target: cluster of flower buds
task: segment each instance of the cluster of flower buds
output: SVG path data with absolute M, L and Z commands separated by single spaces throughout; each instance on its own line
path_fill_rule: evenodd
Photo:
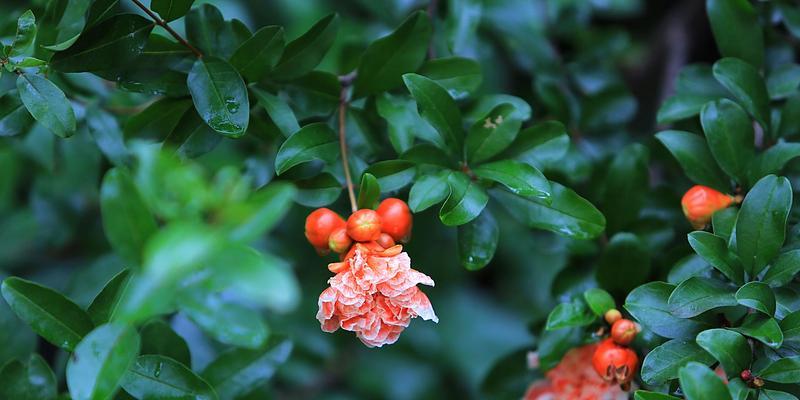
M 596 349 L 592 358 L 592 364 L 594 369 L 603 380 L 628 387 L 635 375 L 639 364 L 639 359 L 635 351 L 628 347 L 640 330 L 639 326 L 634 322 L 623 318 L 620 312 L 614 308 L 605 313 L 604 319 L 611 325 L 611 332 L 610 337 L 600 342 Z
M 700 185 L 696 185 L 689 189 L 682 198 L 681 203 L 684 214 L 695 229 L 702 229 L 710 222 L 713 214 L 718 211 L 726 208 L 737 202 L 741 202 L 741 198 L 728 195 L 708 187 Z
M 305 235 L 321 256 L 331 251 L 340 254 L 340 261 L 328 264 L 328 269 L 337 275 L 329 279 L 330 287 L 321 292 L 317 317 L 324 332 L 333 332 L 340 328 L 355 332 L 358 338 L 368 347 L 378 347 L 395 342 L 412 318 L 419 316 L 426 320 L 438 321 L 428 298 L 416 284 L 434 285 L 433 279 L 424 274 L 411 268 L 411 260 L 400 244 L 411 237 L 412 217 L 406 202 L 391 197 L 381 202 L 377 210 L 361 209 L 354 212 L 346 221 L 333 211 L 323 207 L 314 211 L 306 218 Z

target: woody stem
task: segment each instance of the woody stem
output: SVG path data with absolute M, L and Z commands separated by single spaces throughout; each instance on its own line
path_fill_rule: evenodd
M 338 128 L 340 149 L 346 184 L 352 212 L 354 212 L 358 210 L 352 179 L 350 172 L 346 139 L 346 111 L 348 103 L 348 89 L 355 77 L 355 72 L 339 77 L 341 86 L 339 106 L 338 110 L 339 114 L 339 124 Z

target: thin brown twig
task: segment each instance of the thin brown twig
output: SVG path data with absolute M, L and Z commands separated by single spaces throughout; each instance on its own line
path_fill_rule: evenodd
M 152 11 L 138 0 L 132 0 L 132 2 L 145 12 L 156 24 L 162 27 L 181 44 L 186 47 L 195 54 L 196 58 L 202 58 L 203 54 L 199 50 L 193 46 L 185 39 L 181 36 L 169 26 L 167 22 L 160 18 L 157 14 Z
M 352 212 L 356 212 L 358 210 L 352 178 L 350 172 L 346 139 L 346 111 L 348 103 L 348 89 L 350 85 L 355 78 L 355 72 L 338 77 L 341 85 L 339 107 L 339 142 L 343 168 Z

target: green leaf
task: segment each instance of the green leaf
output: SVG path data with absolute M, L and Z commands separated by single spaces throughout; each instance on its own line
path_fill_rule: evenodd
M 233 29 L 233 25 L 225 20 L 220 10 L 213 5 L 206 3 L 192 9 L 187 14 L 185 20 L 186 38 L 188 42 L 203 52 L 204 56 L 213 56 L 228 59 L 233 53 L 238 46 L 239 42 Z
M 645 357 L 642 363 L 641 370 L 641 376 L 643 381 L 650 385 L 658 385 L 666 383 L 671 380 L 679 377 L 679 370 L 691 362 L 697 362 L 706 365 L 708 365 L 714 362 L 714 358 L 695 342 L 690 340 L 673 339 L 662 344 L 652 349 Z
M 103 288 L 100 292 L 93 300 L 89 306 L 87 311 L 94 324 L 98 326 L 114 320 L 114 317 L 120 300 L 130 281 L 130 271 L 125 269 L 114 276 Z
M 292 342 L 284 337 L 274 337 L 261 349 L 256 350 L 240 349 L 231 349 L 224 352 L 204 369 L 202 375 L 216 390 L 221 400 L 232 400 L 240 398 L 252 392 L 259 387 L 265 385 L 276 372 L 279 365 L 287 361 L 292 350 Z
M 381 190 L 378 181 L 374 175 L 365 172 L 362 176 L 359 187 L 357 203 L 359 209 L 375 209 L 380 198 L 380 194 Z
M 72 351 L 85 335 L 93 329 L 93 324 L 88 314 L 73 302 L 54 290 L 30 281 L 15 277 L 5 278 L 2 284 L 2 294 L 6 301 L 19 318 L 26 322 L 35 332 L 54 345 L 69 351 Z
M 590 239 L 598 236 L 605 230 L 605 217 L 591 203 L 570 189 L 559 184 L 551 181 L 551 195 L 549 204 L 520 197 L 504 191 L 493 191 L 493 193 L 517 220 L 531 227 L 553 231 L 562 235 L 578 239 Z
M 296 39 L 288 43 L 279 61 L 270 76 L 275 79 L 282 80 L 288 80 L 303 76 L 313 70 L 320 62 L 335 41 L 339 23 L 337 14 L 330 14 L 318 21 L 305 33 Z
M 531 163 L 540 168 L 546 163 L 553 163 L 563 158 L 566 154 L 568 150 L 570 141 L 564 125 L 558 121 L 544 121 L 520 131 L 516 138 L 501 156 L 509 158 L 518 158 Z
M 736 220 L 738 216 L 738 208 L 730 207 L 725 209 L 717 211 L 712 214 L 712 224 L 714 235 L 723 238 L 726 242 L 730 241 L 735 225 Z
M 550 313 L 548 316 L 545 327 L 546 330 L 555 330 L 563 328 L 576 327 L 580 327 L 588 325 L 594 322 L 597 318 L 587 307 L 582 299 L 577 298 L 567 302 L 558 304 Z
M 136 137 L 149 139 L 153 139 L 159 141 L 165 140 L 176 128 L 182 118 L 192 106 L 191 100 L 186 99 L 180 99 L 164 98 L 153 103 L 143 111 L 133 116 L 125 122 L 123 129 L 125 137 Z
M 113 116 L 99 108 L 92 108 L 86 112 L 86 121 L 89 132 L 92 136 L 100 149 L 109 161 L 117 167 L 126 167 L 130 162 L 130 156 L 125 144 L 123 134 L 117 121 Z
M 697 115 L 706 103 L 727 96 L 726 90 L 714 79 L 711 66 L 703 64 L 694 64 L 683 67 L 677 77 L 676 94 L 666 100 L 658 110 L 657 119 L 658 124 L 667 124 Z
M 749 387 L 748 384 L 743 381 L 739 377 L 729 380 L 728 387 L 733 400 L 748 400 L 755 391 Z
M 722 400 L 731 399 L 731 396 L 726 386 L 721 379 L 708 366 L 695 362 L 690 362 L 686 366 L 681 368 L 679 372 L 679 380 L 681 388 L 687 400 L 709 400 L 707 399 Z
M 788 162 L 800 156 L 800 143 L 789 143 L 781 140 L 758 155 L 752 160 L 749 172 L 749 183 L 753 184 L 763 177 L 772 174 L 776 174 L 780 173 Z
M 474 51 L 474 44 L 477 40 L 476 33 L 483 17 L 483 2 L 479 0 L 457 0 L 447 3 L 447 18 L 445 22 L 445 30 L 448 48 L 453 54 L 462 54 Z
M 0 137 L 18 135 L 26 131 L 33 121 L 21 100 L 18 91 L 14 90 L 10 90 L 0 96 Z
M 797 341 L 800 337 L 800 310 L 791 313 L 783 318 L 780 322 L 780 327 L 785 340 L 788 341 Z
M 503 103 L 510 103 L 515 107 L 516 112 L 512 117 L 519 120 L 526 121 L 530 119 L 532 115 L 532 110 L 530 105 L 523 99 L 515 96 L 503 94 L 493 94 L 479 97 L 469 110 L 465 118 L 469 123 L 474 123 L 486 115 L 494 108 Z
M 451 171 L 445 170 L 436 174 L 424 175 L 417 180 L 410 189 L 408 204 L 412 212 L 417 213 L 426 209 L 445 200 L 449 194 L 449 189 L 448 182 Z
M 750 118 L 744 110 L 736 103 L 727 99 L 722 99 L 706 104 L 703 108 L 701 114 L 701 121 L 710 150 L 721 169 L 731 177 L 742 183 L 747 182 L 748 165 L 755 155 L 754 144 L 754 134 Z
M 432 126 L 419 115 L 415 102 L 411 99 L 404 96 L 395 96 L 388 93 L 383 93 L 375 97 L 376 101 L 377 113 L 388 123 L 389 139 L 393 147 L 397 153 L 402 153 L 410 149 L 414 143 L 416 137 L 435 143 L 440 147 L 445 146 Z
M 201 118 L 214 130 L 226 136 L 234 138 L 241 137 L 246 132 L 249 121 L 249 101 L 245 85 L 238 73 L 230 64 L 221 59 L 213 57 L 206 57 L 196 61 L 189 74 L 187 83 L 196 109 Z
M 605 185 L 602 190 L 602 204 L 601 209 L 607 220 L 607 230 L 613 233 L 618 232 L 630 226 L 637 219 L 644 204 L 649 186 L 649 174 L 648 170 L 649 152 L 645 146 L 638 144 L 631 144 L 619 150 L 610 163 L 604 181 Z M 625 196 L 620 196 L 619 193 L 625 193 Z
M 783 342 L 783 335 L 780 327 L 775 319 L 756 313 L 746 315 L 743 323 L 739 327 L 729 328 L 746 336 L 751 337 L 773 348 L 779 348 Z
M 762 312 L 768 315 L 773 316 L 775 312 L 776 303 L 775 296 L 770 286 L 765 283 L 753 281 L 755 282 L 750 282 L 739 288 L 735 295 L 738 303 L 745 306 Z
M 534 198 L 549 202 L 552 190 L 549 182 L 545 176 L 533 166 L 514 160 L 501 160 L 477 166 L 473 171 L 476 176 L 502 184 L 511 192 L 520 196 Z
M 771 100 L 778 100 L 786 98 L 797 92 L 797 91 L 800 86 L 800 65 L 796 64 L 785 64 L 771 71 L 767 79 L 767 89 Z
M 247 348 L 258 348 L 265 342 L 270 332 L 266 323 L 257 311 L 245 307 L 241 305 L 223 300 L 219 295 L 208 294 L 200 290 L 190 290 L 177 297 L 179 308 L 193 321 L 210 336 L 222 343 Z
M 738 255 L 746 271 L 753 276 L 759 274 L 770 261 L 777 256 L 785 238 L 786 224 L 788 216 L 792 203 L 792 188 L 787 178 L 768 175 L 757 182 L 753 188 L 748 192 L 741 206 L 735 228 Z
M 649 282 L 635 289 L 627 296 L 624 308 L 642 325 L 656 334 L 668 338 L 674 338 L 693 339 L 696 334 L 711 327 L 702 322 L 689 319 L 679 318 L 671 314 L 668 299 L 677 286 L 662 282 Z
M 160 17 L 167 22 L 173 21 L 186 15 L 194 2 L 194 0 L 151 0 L 151 9 L 160 15 Z
M 474 60 L 460 57 L 448 57 L 428 60 L 420 67 L 418 73 L 433 80 L 445 88 L 454 99 L 464 99 L 477 90 L 481 83 L 483 78 L 480 64 Z
M 432 29 L 429 17 L 425 12 L 420 10 L 411 15 L 394 31 L 388 35 L 376 40 L 369 45 L 362 55 L 357 71 L 357 76 L 354 87 L 353 96 L 369 95 L 395 88 L 403 84 L 401 79 L 403 74 L 416 71 L 425 59 Z
M 765 131 L 769 131 L 770 112 L 769 109 L 769 98 L 765 83 L 758 71 L 755 67 L 737 58 L 723 58 L 715 63 L 713 67 L 713 72 L 714 76 L 724 87 L 728 89 L 741 104 L 759 123 L 763 127 Z
M 124 376 L 121 385 L 125 391 L 136 398 L 143 398 L 164 399 L 177 398 L 190 400 L 217 400 L 217 395 L 208 383 L 184 365 L 170 358 L 157 355 L 143 355 L 138 357 L 136 361 Z
M 138 355 L 140 343 L 139 335 L 136 330 L 129 326 L 116 324 L 107 324 L 98 327 L 86 336 L 77 346 L 66 367 L 66 379 L 70 394 L 74 400 L 99 400 L 112 398 L 118 389 L 118 385 L 125 373 L 132 364 Z
M 65 138 L 73 135 L 76 129 L 75 115 L 71 105 L 60 88 L 45 78 L 38 75 L 22 74 L 17 79 L 16 85 L 23 103 L 30 114 L 39 122 L 56 135 Z
M 13 360 L 5 364 L 0 371 L 0 398 L 6 399 L 23 400 L 55 400 L 57 395 L 57 383 L 55 375 L 45 360 L 37 354 L 32 354 L 26 364 L 17 360 Z
M 458 164 L 454 162 L 452 158 L 440 148 L 428 143 L 423 143 L 412 147 L 400 155 L 400 159 L 410 161 L 419 165 L 427 165 L 441 167 L 447 169 L 458 169 Z
M 112 12 L 119 1 L 120 0 L 97 0 L 92 2 L 88 12 L 86 24 L 87 27 L 92 27 L 97 23 L 107 18 Z
M 639 285 L 645 283 L 650 272 L 650 256 L 645 243 L 637 235 L 626 232 L 620 232 L 611 237 L 600 258 L 595 275 L 599 285 L 615 293 L 626 293 Z
M 342 192 L 342 184 L 332 175 L 328 173 L 323 173 L 308 179 L 299 180 L 295 182 L 298 190 L 295 199 L 298 203 L 307 207 L 320 207 L 328 205 L 332 203 L 338 199 Z
M 688 318 L 696 316 L 706 311 L 721 307 L 737 305 L 737 303 L 732 290 L 724 284 L 718 281 L 706 278 L 696 277 L 692 277 L 681 283 L 669 297 L 668 302 L 670 308 L 670 312 L 677 317 L 684 318 Z
M 279 176 L 294 166 L 317 159 L 322 160 L 329 163 L 334 161 L 338 156 L 338 140 L 336 135 L 328 125 L 321 122 L 306 125 L 292 135 L 282 144 L 277 153 L 275 160 L 275 170 Z
M 273 182 L 259 189 L 245 200 L 230 204 L 218 213 L 221 222 L 230 229 L 229 237 L 233 240 L 244 242 L 250 242 L 263 235 L 278 223 L 287 213 L 297 192 L 294 186 L 285 182 Z
M 395 191 L 400 189 L 412 182 L 416 174 L 416 166 L 411 162 L 403 160 L 387 160 L 374 163 L 364 171 L 373 175 L 377 180 L 382 191 L 387 192 Z
M 258 104 L 264 108 L 272 121 L 286 138 L 299 130 L 300 128 L 294 113 L 287 103 L 278 97 L 271 94 L 257 87 L 250 87 L 258 100 Z
M 135 14 L 120 14 L 112 17 L 87 30 L 79 38 L 69 49 L 56 53 L 50 63 L 53 69 L 62 72 L 91 72 L 111 70 L 129 66 L 144 50 L 148 37 L 154 26 L 150 20 Z
M 762 389 L 760 392 L 759 399 L 768 400 L 796 400 L 798 399 L 795 395 L 785 392 L 774 390 L 766 389 Z
M 656 138 L 669 150 L 676 159 L 687 176 L 693 181 L 698 184 L 709 186 L 722 191 L 727 191 L 730 186 L 726 177 L 716 164 L 706 143 L 700 136 L 692 133 L 680 131 L 663 131 L 656 134 Z
M 599 317 L 603 317 L 607 311 L 615 308 L 616 306 L 614 298 L 606 291 L 600 288 L 592 288 L 584 291 L 583 295 L 584 299 L 592 311 Z
M 89 0 L 64 0 L 56 2 L 50 3 L 40 21 L 35 44 L 38 52 L 39 47 L 49 50 L 56 51 L 62 51 L 70 47 L 79 37 L 85 26 L 87 20 L 86 15 L 92 2 Z
M 511 103 L 502 103 L 494 108 L 481 119 L 475 122 L 470 129 L 465 143 L 467 160 L 472 163 L 480 163 L 485 161 L 500 153 L 508 147 L 515 139 L 519 131 L 522 121 L 511 117 L 517 111 Z
M 701 231 L 696 231 L 688 234 L 688 241 L 690 245 L 700 257 L 736 284 L 742 284 L 744 281 L 744 271 L 742 266 L 738 259 L 729 251 L 727 241 L 720 237 L 710 233 Z
M 411 73 L 403 75 L 403 80 L 410 93 L 417 103 L 419 113 L 438 133 L 442 142 L 447 146 L 454 155 L 461 155 L 463 140 L 463 131 L 460 111 L 454 100 L 442 86 L 423 76 Z
M 738 376 L 739 372 L 749 367 L 752 356 L 752 352 L 749 344 L 746 338 L 740 334 L 731 330 L 721 329 L 712 329 L 701 332 L 696 339 L 697 344 L 719 361 L 726 372 L 728 376 Z
M 26 10 L 17 20 L 16 34 L 15 35 L 7 55 L 10 58 L 32 54 L 34 47 L 34 40 L 36 36 L 36 20 L 32 10 Z
M 109 171 L 104 177 L 100 191 L 100 202 L 103 226 L 107 237 L 113 248 L 123 259 L 136 265 L 141 263 L 143 249 L 147 241 L 157 230 L 157 223 L 131 178 L 123 171 L 115 168 Z
M 641 390 L 634 391 L 634 400 L 680 400 L 680 398 L 661 393 Z
M 459 258 L 462 266 L 468 270 L 473 271 L 481 269 L 487 265 L 493 258 L 498 244 L 499 236 L 499 228 L 495 219 L 488 209 L 484 209 L 477 218 L 468 223 L 458 227 L 457 234 L 459 254 Z
M 442 206 L 439 212 L 439 217 L 443 224 L 450 226 L 457 226 L 465 224 L 477 218 L 488 202 L 489 196 L 484 188 L 471 180 L 467 175 L 461 172 L 453 172 L 448 177 L 448 182 L 450 189 L 449 195 Z
M 140 353 L 143 355 L 162 355 L 173 359 L 185 365 L 191 365 L 191 354 L 188 346 L 185 340 L 180 336 L 165 322 L 158 319 L 154 319 L 143 325 L 140 332 L 141 338 L 141 349 Z
M 284 50 L 285 43 L 283 27 L 277 26 L 266 26 L 255 32 L 252 37 L 245 41 L 238 47 L 230 59 L 231 65 L 235 67 L 247 81 L 254 82 L 260 81 L 277 63 Z
M 756 374 L 765 380 L 772 382 L 790 384 L 795 384 L 800 381 L 800 357 L 796 356 L 792 357 L 787 357 L 776 360 Z
M 748 62 L 756 68 L 760 68 L 764 62 L 764 40 L 757 13 L 748 0 L 706 0 L 706 8 L 713 33 L 720 53 L 725 57 L 736 57 Z

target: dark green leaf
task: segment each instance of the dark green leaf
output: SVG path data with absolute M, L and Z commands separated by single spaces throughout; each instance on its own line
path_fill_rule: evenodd
M 71 136 L 76 130 L 75 114 L 70 103 L 63 92 L 54 84 L 45 78 L 38 75 L 28 74 L 22 74 L 17 79 L 16 85 L 23 103 L 30 114 L 39 122 L 56 135 L 65 138 Z
M 213 56 L 228 59 L 233 53 L 238 46 L 238 41 L 232 25 L 226 21 L 218 8 L 211 4 L 203 4 L 188 11 L 185 19 L 186 35 L 187 41 L 203 52 L 205 56 Z
M 474 123 L 489 113 L 492 109 L 501 104 L 506 103 L 512 104 L 515 108 L 516 112 L 512 117 L 519 120 L 526 121 L 530 119 L 532 115 L 532 110 L 530 105 L 523 99 L 515 96 L 504 94 L 493 94 L 479 97 L 474 105 L 470 109 L 465 119 L 470 123 Z
M 770 174 L 776 174 L 780 173 L 788 162 L 800 156 L 800 143 L 791 143 L 780 141 L 775 144 L 756 156 L 752 161 L 749 170 L 749 184 L 753 184 L 763 177 Z
M 794 64 L 785 64 L 770 72 L 766 82 L 769 95 L 772 100 L 782 99 L 788 97 L 797 92 L 798 88 L 800 85 L 800 65 Z
M 554 330 L 572 327 L 580 327 L 588 325 L 594 322 L 596 317 L 581 299 L 576 298 L 569 302 L 561 303 L 556 306 L 549 314 L 546 323 L 545 330 Z
M 759 180 L 756 184 L 747 194 L 742 204 L 735 227 L 738 255 L 747 272 L 754 276 L 760 273 L 764 268 L 778 253 L 784 242 L 787 218 L 792 204 L 792 188 L 787 178 L 769 175 Z
M 738 208 L 730 207 L 725 209 L 712 213 L 712 224 L 714 235 L 723 238 L 727 243 L 730 239 L 738 216 Z
M 453 172 L 448 177 L 448 182 L 450 189 L 450 193 L 439 211 L 440 220 L 447 226 L 456 226 L 465 224 L 477 218 L 486 205 L 489 198 L 485 189 L 477 183 L 472 181 L 466 174 L 459 172 Z
M 760 390 L 759 400 L 796 400 L 798 399 L 795 395 L 785 392 L 775 390 L 765 389 Z
M 471 163 L 481 163 L 502 152 L 513 142 L 517 135 L 522 121 L 511 117 L 517 111 L 511 103 L 504 103 L 495 107 L 482 119 L 475 122 L 470 129 L 465 142 L 467 160 Z
M 536 165 L 541 168 L 544 163 L 550 163 L 555 162 L 564 157 L 568 150 L 570 141 L 565 128 L 561 122 L 555 121 L 545 121 L 521 130 L 516 138 L 502 155 L 503 157 L 514 158 L 518 158 Z
M 727 191 L 729 186 L 728 180 L 716 164 L 710 151 L 705 141 L 699 136 L 688 132 L 678 131 L 663 131 L 656 134 L 656 138 L 668 149 L 677 160 L 688 177 L 696 183 L 712 187 L 718 190 Z
M 769 110 L 769 98 L 764 80 L 755 67 L 737 58 L 723 58 L 715 63 L 713 69 L 714 76 L 722 85 L 726 87 L 748 112 L 758 121 L 765 131 L 769 130 L 770 113 Z M 743 0 L 735 0 L 740 3 Z
M 783 342 L 783 335 L 780 327 L 775 319 L 756 313 L 746 315 L 744 322 L 739 327 L 729 328 L 735 331 L 760 341 L 770 347 L 775 348 L 780 347 Z
M 121 385 L 125 391 L 136 398 L 170 399 L 203 400 L 216 400 L 218 397 L 208 383 L 198 376 L 187 367 L 170 358 L 157 355 L 143 355 L 138 357 L 136 361 L 124 376 Z
M 30 325 L 32 329 L 50 343 L 66 350 L 72 351 L 85 335 L 93 329 L 93 324 L 88 314 L 73 302 L 54 290 L 20 278 L 12 277 L 4 280 L 2 284 L 2 294 L 8 304 L 18 317 Z
M 442 86 L 427 78 L 416 74 L 404 74 L 403 79 L 407 88 L 416 101 L 420 115 L 438 132 L 441 142 L 447 145 L 454 155 L 461 154 L 463 139 L 463 131 L 460 112 L 454 100 Z
M 273 337 L 264 348 L 256 350 L 240 349 L 231 349 L 223 353 L 203 370 L 202 375 L 216 390 L 221 400 L 232 400 L 240 398 L 266 383 L 275 373 L 279 365 L 286 362 L 292 350 L 292 342 L 284 337 Z
M 381 188 L 375 176 L 369 173 L 364 173 L 360 182 L 357 203 L 359 209 L 375 209 L 380 198 Z
M 130 278 L 130 271 L 126 269 L 120 272 L 116 275 L 106 284 L 98 295 L 92 301 L 87 310 L 94 324 L 98 326 L 114 320 L 114 316 L 121 297 L 128 285 Z
M 26 10 L 17 20 L 16 34 L 15 35 L 7 55 L 10 58 L 32 54 L 33 50 L 34 40 L 36 36 L 36 22 L 34 14 L 31 10 Z
M 549 203 L 552 190 L 550 184 L 545 176 L 533 166 L 514 160 L 501 160 L 477 166 L 473 171 L 476 176 L 502 184 L 511 192 L 520 196 L 535 198 Z
M 688 234 L 688 242 L 698 255 L 728 278 L 738 285 L 744 283 L 744 271 L 742 265 L 734 255 L 729 251 L 727 241 L 720 237 L 710 233 L 701 231 L 696 231 Z
M 302 76 L 313 70 L 323 58 L 334 42 L 338 29 L 338 15 L 330 14 L 317 22 L 303 35 L 288 43 L 279 61 L 270 76 L 275 79 L 288 80 Z
M 281 146 L 276 156 L 275 163 L 275 168 L 278 175 L 282 174 L 294 166 L 317 159 L 327 162 L 333 162 L 338 156 L 338 140 L 335 134 L 327 124 L 323 123 L 313 123 L 305 126 L 290 136 Z
M 415 182 L 410 190 L 408 203 L 411 210 L 415 213 L 420 212 L 446 199 L 449 193 L 448 181 L 451 171 L 445 170 L 436 174 L 424 175 Z
M 620 232 L 611 237 L 601 256 L 595 275 L 599 285 L 615 293 L 626 293 L 639 285 L 645 283 L 650 272 L 650 256 L 645 244 L 636 235 L 626 232 Z
M 791 384 L 795 384 L 800 382 L 800 357 L 797 356 L 778 359 L 756 374 L 765 380 L 772 382 Z
M 141 329 L 141 349 L 140 354 L 145 355 L 151 354 L 165 356 L 173 359 L 185 365 L 191 365 L 191 355 L 186 341 L 174 331 L 168 324 L 161 320 L 156 319 L 146 323 Z
M 447 89 L 451 96 L 455 99 L 462 99 L 467 97 L 478 89 L 483 79 L 481 68 L 479 63 L 471 59 L 459 57 L 448 57 L 428 60 L 420 68 L 418 73 L 435 81 Z
M 706 278 L 696 277 L 692 277 L 681 283 L 669 297 L 668 302 L 672 314 L 681 318 L 688 318 L 696 316 L 706 311 L 721 307 L 737 305 L 733 290 L 718 281 Z
M 414 143 L 416 137 L 436 143 L 441 147 L 445 147 L 437 132 L 419 115 L 415 102 L 407 97 L 395 96 L 388 93 L 383 93 L 376 98 L 377 113 L 387 122 L 389 131 L 389 139 L 393 147 L 397 153 L 402 153 L 410 149 Z
M 286 138 L 299 130 L 300 128 L 294 113 L 287 103 L 280 98 L 269 93 L 257 87 L 250 87 L 258 100 L 258 104 L 264 108 L 272 121 Z
M 119 382 L 138 355 L 140 342 L 139 336 L 136 330 L 127 325 L 107 324 L 98 327 L 87 335 L 77 346 L 66 367 L 66 379 L 70 394 L 74 400 L 84 400 L 107 399 L 112 398 L 117 391 Z
M 627 297 L 624 308 L 645 327 L 660 336 L 668 338 L 676 338 L 693 339 L 698 332 L 711 327 L 703 322 L 675 317 L 671 314 L 668 299 L 677 286 L 662 282 L 651 282 L 635 288 Z
M 295 182 L 298 190 L 295 199 L 298 203 L 308 207 L 320 207 L 331 204 L 338 199 L 342 192 L 343 185 L 332 175 L 328 173 L 323 173 L 312 178 L 300 180 Z M 443 185 L 445 190 L 447 185 Z
M 13 136 L 18 135 L 26 131 L 33 121 L 21 100 L 19 94 L 16 90 L 12 90 L 0 95 L 0 137 L 7 136 Z
M 230 64 L 221 59 L 213 57 L 206 57 L 196 61 L 189 74 L 187 83 L 196 109 L 203 120 L 214 130 L 226 136 L 235 138 L 242 136 L 246 132 L 249 121 L 249 101 L 245 85 L 238 73 Z
M 726 57 L 737 57 L 748 62 L 758 69 L 764 64 L 764 40 L 761 27 L 759 23 L 757 14 L 751 3 L 746 0 L 706 0 L 706 8 L 711 26 L 720 54 Z
M 780 322 L 780 326 L 785 340 L 788 341 L 797 341 L 800 337 L 800 309 L 784 317 Z
M 381 191 L 385 192 L 389 192 L 401 189 L 413 181 L 416 173 L 416 166 L 411 162 L 403 160 L 388 160 L 375 163 L 369 166 L 365 172 L 373 175 L 378 181 Z
M 426 53 L 432 30 L 430 19 L 424 11 L 417 11 L 407 18 L 395 31 L 371 43 L 362 55 L 358 69 L 353 93 L 354 97 L 373 94 L 400 86 L 402 82 L 401 78 L 403 74 L 416 71 L 425 59 Z
M 153 235 L 157 229 L 156 221 L 130 177 L 124 171 L 117 169 L 112 169 L 104 177 L 100 193 L 100 202 L 103 224 L 106 236 L 116 252 L 126 260 L 137 265 L 141 262 L 143 248 L 149 237 Z
M 276 26 L 267 26 L 258 30 L 254 35 L 239 46 L 231 57 L 230 62 L 241 74 L 245 79 L 252 82 L 256 82 L 262 79 L 275 65 L 283 52 L 285 43 L 284 38 L 284 31 L 282 27 Z
M 459 258 L 462 266 L 468 270 L 472 271 L 480 269 L 486 266 L 493 258 L 497 247 L 499 236 L 499 228 L 496 221 L 487 208 L 485 208 L 477 218 L 466 224 L 459 226 L 457 232 L 459 254 Z
M 745 306 L 762 312 L 771 316 L 774 316 L 776 304 L 775 296 L 770 286 L 762 282 L 753 282 L 750 282 L 739 288 L 735 295 L 738 303 Z
M 696 343 L 689 340 L 673 339 L 662 344 L 654 348 L 647 354 L 642 363 L 641 372 L 642 380 L 646 383 L 652 385 L 660 385 L 678 377 L 680 369 L 685 366 L 690 362 L 697 362 L 706 365 L 708 365 L 714 362 L 714 358 Z
M 649 157 L 649 151 L 645 146 L 638 144 L 631 144 L 619 150 L 609 165 L 604 181 L 605 186 L 603 187 L 601 209 L 607 220 L 607 231 L 614 233 L 627 228 L 637 219 L 644 204 L 649 186 L 649 173 L 648 169 Z M 619 193 L 625 193 L 625 196 L 620 196 Z
M 710 150 L 721 169 L 734 179 L 741 183 L 747 182 L 748 166 L 755 154 L 754 147 L 754 134 L 751 121 L 746 112 L 736 103 L 726 98 L 706 104 L 703 108 L 701 114 L 701 121 Z
M 152 0 L 151 5 L 151 9 L 157 13 L 164 20 L 168 22 L 175 20 L 184 16 L 189 10 L 195 0 Z
M 746 338 L 740 334 L 731 330 L 721 329 L 711 329 L 702 332 L 697 336 L 696 341 L 698 345 L 704 349 L 720 362 L 728 376 L 738 376 L 739 372 L 749 367 L 752 356 L 752 352 L 749 344 Z
M 679 379 L 681 388 L 687 400 L 706 400 L 710 399 L 719 400 L 730 400 L 731 396 L 726 386 L 721 379 L 708 366 L 695 362 L 690 362 L 686 366 L 681 368 L 679 372 Z
M 595 315 L 600 317 L 604 316 L 606 312 L 616 307 L 614 299 L 607 291 L 599 288 L 593 288 L 585 291 L 583 294 L 584 299 L 590 308 L 595 314 Z
M 17 360 L 13 360 L 5 364 L 0 371 L 0 398 L 18 400 L 55 400 L 57 395 L 57 385 L 56 376 L 50 368 L 46 361 L 37 354 L 32 354 L 26 364 Z

